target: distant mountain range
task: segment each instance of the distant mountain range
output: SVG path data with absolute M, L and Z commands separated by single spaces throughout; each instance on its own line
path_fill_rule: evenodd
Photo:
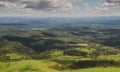
M 59 27 L 63 26 L 61 27 L 66 26 L 64 27 L 69 26 L 74 26 L 87 25 L 96 24 L 111 25 L 120 24 L 120 17 L 90 17 L 76 18 L 59 17 L 55 17 L 41 18 L 31 18 L 17 17 L 0 17 L 0 27 L 5 27 L 5 26 L 9 27 L 7 26 L 12 27 L 22 27 L 20 26 L 25 27 Z
M 66 22 L 79 21 L 84 22 L 88 21 L 86 22 L 91 21 L 93 22 L 98 21 L 116 21 L 120 20 L 120 17 L 118 16 L 116 17 L 83 17 L 79 18 L 81 17 L 77 18 L 78 17 L 74 18 L 60 17 L 53 17 L 39 18 L 33 18 L 19 17 L 0 17 L 0 23 L 17 23 L 15 22 L 20 23 L 18 22 L 23 23 L 39 23 L 47 21 L 53 21 L 62 22 Z

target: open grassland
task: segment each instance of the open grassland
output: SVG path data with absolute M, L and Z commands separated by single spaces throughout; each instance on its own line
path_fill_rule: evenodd
M 1 72 L 58 72 L 55 70 L 48 67 L 52 64 L 56 64 L 54 62 L 50 62 L 43 60 L 45 61 L 39 60 L 23 60 L 23 61 L 9 62 L 1 62 L 0 64 L 0 68 Z
M 105 67 L 107 68 L 101 67 L 95 67 L 97 68 L 92 68 L 84 69 L 72 70 L 66 70 L 61 72 L 120 72 L 120 68 L 110 67 Z
M 91 26 L 87 26 L 83 27 L 81 26 L 79 27 L 72 27 L 44 28 L 20 29 L 22 30 L 16 29 L 0 29 L 0 72 L 120 72 L 120 29 L 115 28 L 115 29 L 111 26 L 112 27 L 99 26 L 101 27 Z
M 0 62 L 0 69 L 1 71 L 0 72 L 120 72 L 120 68 L 118 67 L 101 67 L 89 68 L 83 69 L 85 68 L 81 69 L 63 69 L 59 70 L 52 68 L 52 66 L 56 66 L 57 69 L 57 66 L 62 66 L 62 65 L 54 61 L 48 60 L 21 60 L 23 61 L 9 62 Z

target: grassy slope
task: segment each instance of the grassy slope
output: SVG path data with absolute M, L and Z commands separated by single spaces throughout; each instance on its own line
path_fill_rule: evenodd
M 54 64 L 56 63 L 52 62 L 51 62 L 39 60 L 40 61 L 36 60 L 22 60 L 24 61 L 10 62 L 3 62 L 5 63 L 1 62 L 0 65 L 0 70 L 3 72 L 57 72 L 57 71 L 49 68 L 49 65 Z
M 60 71 L 58 71 L 49 67 L 50 66 L 52 66 L 57 64 L 56 62 L 52 62 L 47 60 L 21 60 L 23 61 L 9 62 L 0 62 L 0 72 L 120 72 L 120 68 L 112 67 L 108 67 L 104 68 L 100 67 L 93 68 L 79 69 L 69 70 L 71 69 Z M 51 37 L 51 33 L 46 35 L 44 32 L 43 37 L 44 37 L 50 41 L 46 41 L 48 42 L 55 41 L 51 39 L 53 39 L 68 42 L 74 42 L 78 44 L 72 44 L 72 46 L 79 46 L 74 48 L 73 49 L 81 51 L 86 52 L 89 54 L 97 49 L 101 49 L 102 48 L 102 51 L 98 50 L 99 51 L 101 52 L 99 53 L 103 53 L 104 50 L 105 54 L 109 49 L 109 52 L 113 52 L 113 50 L 115 51 L 119 51 L 119 49 L 111 48 L 109 46 L 105 46 L 103 45 L 97 46 L 97 43 L 94 44 L 90 43 L 89 42 L 90 46 L 85 42 L 83 41 L 91 40 L 91 36 L 90 38 L 89 35 L 83 36 L 75 36 L 75 37 L 70 34 L 66 33 L 67 34 L 63 33 L 63 35 L 59 34 L 59 31 L 58 34 L 62 36 L 58 37 Z M 15 58 L 16 59 L 22 57 L 18 54 L 16 54 L 16 52 L 23 53 L 21 54 L 26 55 L 26 52 L 28 52 L 27 48 L 26 50 L 26 45 L 25 47 L 21 44 L 17 43 L 17 44 L 13 42 L 7 43 L 7 44 L 6 46 L 6 41 L 4 46 L 3 44 L 3 48 L 7 50 L 5 51 L 11 51 L 11 53 L 6 55 L 9 56 L 13 59 Z M 65 61 L 67 62 L 60 60 L 61 61 L 67 63 L 72 63 L 70 62 L 76 58 L 78 58 L 75 60 L 79 60 L 79 57 L 75 56 L 58 56 L 63 54 L 63 51 L 59 50 L 61 51 L 54 51 L 50 54 L 55 55 L 56 55 L 58 59 L 65 59 L 70 61 Z M 108 58 L 108 60 L 112 58 L 113 59 L 115 59 L 120 60 L 116 58 L 119 58 L 118 55 L 114 56 L 113 54 L 113 56 L 109 55 L 109 56 L 107 55 L 105 56 L 99 56 L 99 59 L 104 59 Z M 39 31 L 37 32 L 32 32 L 30 33 L 34 33 L 39 36 Z M 82 59 L 85 60 L 91 60 L 91 58 L 84 58 L 86 59 Z M 29 35 L 30 35 L 32 34 L 26 33 L 25 34 L 26 37 L 26 34 L 28 34 L 28 41 L 29 39 Z M 35 39 L 38 37 L 32 37 L 31 38 Z M 16 47 L 17 45 L 18 49 L 14 48 L 15 45 Z M 21 52 L 17 50 L 20 49 L 21 51 Z M 38 45 L 40 44 L 38 40 Z M 32 52 L 30 49 L 30 53 Z M 21 35 L 20 33 L 18 36 Z M 15 33 L 11 34 L 14 35 L 14 34 Z M 14 53 L 12 52 L 15 51 Z M 23 31 L 22 33 L 24 33 Z M 41 34 L 40 36 L 42 36 Z M 99 48 L 100 46 L 101 48 Z M 22 48 L 24 49 L 21 49 Z
M 108 67 L 104 68 L 100 67 L 95 67 L 97 68 L 92 68 L 84 69 L 72 70 L 66 70 L 61 72 L 119 72 L 120 70 L 120 68 Z
M 120 68 L 108 67 L 104 68 L 100 67 L 92 68 L 84 69 L 70 70 L 59 71 L 49 68 L 49 66 L 57 64 L 56 62 L 52 62 L 47 60 L 21 60 L 23 61 L 9 62 L 0 62 L 0 68 L 1 72 L 119 72 L 120 70 Z

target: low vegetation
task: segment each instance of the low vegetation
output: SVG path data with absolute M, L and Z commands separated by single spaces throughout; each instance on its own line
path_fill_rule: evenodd
M 117 29 L 106 27 L 102 28 L 95 26 L 97 27 L 91 27 L 87 26 L 87 27 L 82 26 L 80 27 L 68 27 L 70 28 L 65 27 L 59 28 L 55 28 L 37 29 L 21 30 L 23 29 L 1 29 L 0 34 L 0 70 L 3 72 L 119 72 L 120 70 L 120 44 L 119 35 L 120 29 L 115 30 Z M 113 32 L 110 31 L 115 31 Z

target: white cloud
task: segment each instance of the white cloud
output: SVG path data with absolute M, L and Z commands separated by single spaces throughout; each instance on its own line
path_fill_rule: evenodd
M 60 14 L 67 15 L 67 14 L 73 16 L 73 15 L 80 16 L 99 16 L 118 15 L 120 16 L 120 0 L 100 0 L 99 6 L 94 6 L 84 0 L 0 0 L 0 14 L 6 14 L 4 13 L 11 14 L 11 12 L 13 16 L 14 14 L 18 15 L 16 14 L 23 15 L 32 15 L 37 16 L 43 14 L 41 15 L 46 14 L 46 15 L 53 14 L 57 14 L 62 15 Z M 79 5 L 75 5 L 77 2 L 77 4 L 81 4 L 83 5 L 85 9 L 81 10 L 80 9 Z M 118 10 L 119 10 L 119 11 L 115 11 Z
M 50 11 L 59 12 L 68 12 L 66 13 L 71 12 L 73 12 L 79 9 L 71 3 L 73 2 L 71 2 L 67 0 L 62 0 L 64 1 L 58 0 L 39 0 L 39 1 L 35 3 L 36 2 L 32 3 L 27 2 L 26 7 L 24 8 L 29 8 L 37 10 L 48 11 L 52 12 Z
M 120 8 L 120 0 L 101 0 L 100 5 L 103 7 L 116 8 Z
M 13 3 L 5 1 L 0 1 L 1 9 L 2 7 L 5 8 L 13 8 L 17 6 Z
M 84 4 L 85 8 L 88 10 L 90 15 L 95 16 L 120 16 L 120 0 L 100 0 L 99 4 L 98 2 L 99 5 L 95 7 L 93 7 L 89 4 Z
M 1 8 L 5 8 L 18 9 L 18 10 L 22 8 L 25 10 L 26 8 L 26 10 L 29 9 L 33 10 L 34 11 L 38 10 L 40 11 L 51 12 L 55 12 L 53 13 L 58 12 L 64 13 L 62 12 L 68 13 L 72 13 L 79 10 L 80 9 L 72 4 L 73 1 L 78 1 L 76 0 L 69 0 L 71 1 L 67 0 L 61 0 L 63 1 L 59 0 L 0 0 L 0 6 Z M 19 6 L 15 3 L 19 3 L 20 5 Z M 83 0 L 78 0 L 81 1 Z

